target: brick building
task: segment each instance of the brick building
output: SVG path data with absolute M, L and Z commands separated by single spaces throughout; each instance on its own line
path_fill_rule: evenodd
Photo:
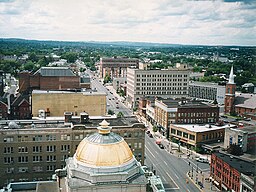
M 186 99 L 156 99 L 155 102 L 155 113 L 154 111 L 155 116 L 154 118 L 157 124 L 157 125 L 161 127 L 163 132 L 167 131 L 167 137 L 169 134 L 169 128 L 171 124 L 198 124 L 215 123 L 218 121 L 219 117 L 219 107 L 216 105 L 207 104 L 197 101 L 190 100 Z
M 21 181 L 50 180 L 55 170 L 66 166 L 65 160 L 70 156 L 73 156 L 80 141 L 84 138 L 95 132 L 100 123 L 104 118 L 109 122 L 113 132 L 117 133 L 123 137 L 131 149 L 134 155 L 138 161 L 144 164 L 145 142 L 145 128 L 144 124 L 140 123 L 133 117 L 117 118 L 109 117 L 93 117 L 83 113 L 80 117 L 72 117 L 72 113 L 66 113 L 65 122 L 63 116 L 62 118 L 39 120 L 28 120 L 24 121 L 16 120 L 11 122 L 5 121 L 0 121 L 0 179 L 0 188 L 11 182 Z
M 217 186 L 219 190 L 224 191 L 229 191 L 238 192 L 243 191 L 252 192 L 252 190 L 243 190 L 241 189 L 245 189 L 245 186 L 241 185 L 241 175 L 243 174 L 252 178 L 256 176 L 256 174 L 255 163 L 247 161 L 231 155 L 229 154 L 222 153 L 218 152 L 214 152 L 213 154 L 212 152 L 211 158 L 210 173 L 212 182 Z M 254 182 L 254 190 L 255 188 L 255 180 Z
M 40 90 L 65 90 L 69 89 L 73 90 L 83 88 L 81 84 L 80 83 L 80 77 L 76 75 L 67 67 L 41 67 L 39 70 L 34 73 L 28 72 L 21 72 L 19 75 L 19 92 L 30 92 L 35 89 Z

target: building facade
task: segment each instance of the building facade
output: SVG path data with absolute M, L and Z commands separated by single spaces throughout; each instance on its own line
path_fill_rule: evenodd
M 48 116 L 63 116 L 64 112 L 73 112 L 74 115 L 78 115 L 82 112 L 86 112 L 93 116 L 99 116 L 106 115 L 106 93 L 100 92 L 94 92 L 90 91 L 80 92 L 58 91 L 50 91 L 34 90 L 32 93 L 32 116 L 37 117 L 40 111 L 44 111 Z
M 189 99 L 175 99 L 177 100 L 169 99 L 156 99 L 155 102 L 155 117 L 154 117 L 156 124 L 162 128 L 163 128 L 163 132 L 167 132 L 167 138 L 169 134 L 169 129 L 171 124 L 193 124 L 197 123 L 198 124 L 215 123 L 218 121 L 219 117 L 219 107 L 216 105 L 205 104 L 201 102 L 188 100 Z
M 235 144 L 239 145 L 243 152 L 255 152 L 256 148 L 256 126 L 245 126 L 247 127 L 233 128 L 227 128 L 225 131 L 224 148 L 227 149 L 231 144 Z
M 189 91 L 188 96 L 192 98 L 195 98 L 207 101 L 212 101 L 212 102 L 216 100 L 218 104 L 224 104 L 225 94 L 225 86 L 222 86 L 215 83 L 201 82 L 195 82 L 195 81 L 189 83 Z
M 58 120 L 48 119 L 43 120 L 9 121 L 0 121 L 1 125 L 0 132 L 0 153 L 2 154 L 0 157 L 0 188 L 11 182 L 22 181 L 45 180 L 50 180 L 56 169 L 60 169 L 66 166 L 65 160 L 74 154 L 78 145 L 81 141 L 84 138 L 95 132 L 96 128 L 101 121 L 105 118 L 112 126 L 112 131 L 122 136 L 125 140 L 132 151 L 136 159 L 142 164 L 144 164 L 145 142 L 145 128 L 144 124 L 140 123 L 134 118 L 93 117 L 87 118 L 78 118 L 70 116 L 66 113 L 66 122 L 64 122 L 64 118 Z
M 224 140 L 225 128 L 229 127 L 228 125 L 220 126 L 210 125 L 206 125 L 186 124 L 171 124 L 170 127 L 170 138 L 173 140 L 179 141 L 179 142 L 182 146 L 186 146 L 189 148 L 193 147 L 194 148 L 198 147 L 200 148 L 204 144 L 215 142 L 220 142 Z
M 99 69 L 100 77 L 103 78 L 108 74 L 109 75 L 111 79 L 116 78 L 122 77 L 126 77 L 127 75 L 127 67 L 133 66 L 138 67 L 139 63 L 139 59 L 127 58 L 117 57 L 113 57 L 115 58 L 100 58 L 100 64 Z
M 243 174 L 251 177 L 255 177 L 256 171 L 255 167 L 255 163 L 243 160 L 237 157 L 231 156 L 233 155 L 218 152 L 214 152 L 211 156 L 210 175 L 213 183 L 217 186 L 219 190 L 224 191 L 232 191 L 234 192 L 247 191 L 240 188 L 241 186 L 241 174 Z M 255 180 L 254 182 L 254 190 L 255 188 Z
M 185 64 L 177 64 L 175 68 L 164 69 L 160 70 L 152 69 L 148 69 L 147 67 L 139 68 L 127 68 L 127 100 L 130 107 L 134 107 L 138 105 L 139 98 L 146 96 L 157 96 L 165 98 L 179 98 L 188 96 L 188 89 L 189 75 L 190 71 Z
M 81 83 L 80 85 L 80 77 L 76 75 L 72 72 L 72 70 L 67 67 L 41 67 L 39 70 L 34 73 L 28 72 L 21 72 L 19 75 L 19 92 L 23 93 L 24 92 L 30 92 L 33 90 L 68 90 L 66 89 L 74 90 L 82 88 L 83 88 Z

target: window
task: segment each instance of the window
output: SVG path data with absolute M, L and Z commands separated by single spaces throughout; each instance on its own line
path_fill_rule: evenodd
M 46 140 L 49 141 L 56 140 L 56 135 L 46 135 Z
M 42 135 L 36 135 L 34 136 L 33 137 L 33 141 L 42 141 Z
M 9 164 L 14 162 L 14 158 L 12 157 L 4 157 L 4 162 L 5 164 Z
M 13 147 L 4 147 L 4 154 L 8 154 L 13 153 Z
M 38 153 L 42 152 L 42 146 L 33 146 L 33 153 Z
M 43 171 L 43 167 L 41 166 L 35 166 L 34 168 L 33 166 L 33 171 L 36 172 L 42 172 Z
M 64 151 L 70 151 L 70 145 L 61 145 L 61 149 L 62 153 Z
M 21 153 L 28 153 L 28 147 L 18 147 L 18 152 Z
M 137 148 L 138 147 L 136 142 L 135 144 L 134 142 L 134 148 Z
M 28 136 L 18 136 L 18 141 L 21 142 L 28 141 Z
M 5 173 L 14 173 L 14 168 L 10 167 L 12 168 L 9 167 L 7 168 L 6 169 Z
M 188 133 L 183 132 L 183 137 L 188 138 Z
M 13 137 L 5 137 L 4 140 L 4 142 L 13 142 L 14 141 Z
M 56 161 L 56 156 L 54 155 L 48 155 L 47 158 L 47 162 L 51 162 Z
M 21 163 L 27 163 L 28 161 L 28 156 L 19 156 L 18 158 L 18 162 Z
M 47 167 L 47 171 L 54 171 L 56 169 L 55 165 L 48 165 Z
M 68 157 L 69 159 L 69 155 L 65 154 L 64 156 L 63 154 L 61 161 L 65 161 Z
M 18 170 L 19 174 L 20 173 L 28 172 L 28 167 L 19 167 Z
M 142 148 L 142 143 L 139 143 L 139 148 Z
M 70 140 L 70 135 L 68 134 L 65 134 L 61 135 L 61 140 Z
M 33 156 L 33 162 L 41 162 L 42 160 L 42 156 Z
M 195 136 L 190 134 L 189 137 L 190 140 L 195 140 Z
M 52 146 L 47 146 L 47 150 L 45 151 L 50 152 L 55 152 L 56 150 L 56 146 L 54 145 Z
M 182 136 L 182 132 L 178 130 L 177 131 L 177 135 Z

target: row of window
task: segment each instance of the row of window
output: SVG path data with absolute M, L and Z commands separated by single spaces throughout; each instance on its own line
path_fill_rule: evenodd
M 177 90 L 187 90 L 187 87 L 182 87 L 182 85 L 179 86 L 178 84 L 178 87 L 170 87 L 169 85 L 169 87 L 165 85 L 160 86 L 156 87 L 152 87 L 151 85 L 147 86 L 148 85 L 142 85 L 142 87 L 137 86 L 136 89 L 137 90 L 159 90 L 157 91 L 166 90 L 170 90 L 168 91 Z
M 179 77 L 188 77 L 188 75 L 187 74 L 181 75 L 183 74 L 172 74 L 174 75 L 168 74 L 169 75 L 165 74 L 137 74 L 136 76 L 137 78 L 142 77 L 161 77 L 159 78 L 164 77 L 166 78 L 167 77 L 171 78 L 169 77 L 176 77 L 174 78 Z
M 181 136 L 182 137 L 187 138 L 191 140 L 195 140 L 195 135 L 189 134 L 185 132 L 182 132 L 182 131 L 171 128 L 171 133 L 175 135 Z
M 165 91 L 167 92 L 163 91 L 159 91 L 157 92 L 151 91 L 153 92 L 149 91 L 151 92 L 147 91 L 136 91 L 136 94 L 139 95 L 157 95 L 155 94 L 160 95 L 187 95 L 187 92 L 185 91 L 181 92 L 183 91 L 176 91 L 178 92 L 172 91 L 174 92 L 167 91 L 169 92 Z
M 50 146 L 46 146 L 46 152 L 53 152 L 57 151 L 57 149 L 56 145 L 48 145 Z M 14 147 L 4 147 L 4 154 L 7 154 L 14 153 Z M 34 153 L 38 153 L 42 152 L 42 146 L 33 146 L 32 148 L 32 152 Z M 71 151 L 70 150 L 70 145 L 61 145 L 60 151 L 63 152 Z M 28 147 L 18 147 L 18 153 L 28 153 Z
M 137 82 L 141 82 L 139 81 L 146 82 L 173 82 L 171 81 L 176 82 L 186 82 L 189 80 L 187 79 L 141 79 L 137 78 L 137 80 L 136 78 Z
M 19 173 L 25 173 L 30 171 L 29 168 L 30 167 L 18 167 L 16 170 Z M 32 168 L 32 172 L 43 172 L 44 170 L 42 166 L 35 166 Z M 56 170 L 56 166 L 54 165 L 47 165 L 45 170 L 48 171 L 52 171 Z M 5 173 L 9 174 L 10 173 L 15 173 L 15 169 L 14 167 L 8 167 L 7 169 L 6 167 Z
M 28 163 L 30 158 L 27 156 L 20 156 L 17 158 L 17 162 L 20 163 Z M 47 155 L 46 158 L 46 162 L 56 162 L 57 160 L 56 155 Z M 32 156 L 32 162 L 43 162 L 43 159 L 46 157 L 42 158 L 44 157 L 40 155 L 36 156 Z M 4 157 L 4 164 L 10 164 L 14 163 L 14 157 Z M 70 155 L 62 155 L 61 160 L 61 161 L 65 161 L 69 156 Z

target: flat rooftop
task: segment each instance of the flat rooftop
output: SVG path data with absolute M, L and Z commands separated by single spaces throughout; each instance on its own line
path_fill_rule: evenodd
M 64 90 L 66 91 L 62 90 L 34 90 L 33 89 L 32 94 L 76 94 L 91 95 L 108 95 L 104 92 L 100 92 L 94 91 L 90 89 L 82 91 L 74 91 Z
M 213 153 L 219 158 L 221 159 L 232 167 L 236 169 L 241 173 L 245 174 L 246 175 L 252 175 L 253 173 L 254 177 L 256 174 L 255 163 L 248 161 L 246 161 L 235 156 L 228 154 L 217 152 Z
M 207 124 L 203 125 L 193 124 L 173 124 L 174 127 L 182 128 L 187 130 L 190 131 L 198 133 L 199 132 L 205 132 L 210 131 L 223 129 L 228 128 L 235 128 L 236 126 L 237 125 L 228 124 L 221 126 L 211 125 Z

